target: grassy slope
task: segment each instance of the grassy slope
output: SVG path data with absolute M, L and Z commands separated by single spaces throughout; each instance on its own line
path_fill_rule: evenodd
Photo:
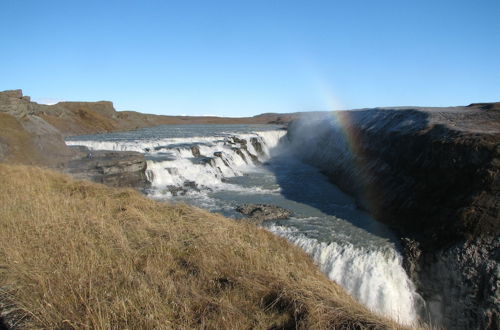
M 103 132 L 110 132 L 117 131 L 122 129 L 117 121 L 95 111 L 87 109 L 81 109 L 62 118 L 57 116 L 41 114 L 40 117 L 58 129 L 61 133 L 69 135 L 76 134 L 98 133 Z
M 6 161 L 23 163 L 27 164 L 31 164 L 39 162 L 41 158 L 38 151 L 34 145 L 32 137 L 22 126 L 14 116 L 4 113 L 0 113 L 0 142 L 7 147 L 6 154 Z
M 345 293 L 343 289 L 325 277 L 302 251 L 288 242 L 250 224 L 238 222 L 185 205 L 172 205 L 153 201 L 132 190 L 114 189 L 88 182 L 76 181 L 64 175 L 31 167 L 0 164 L 0 285 L 4 295 L 24 310 L 17 315 L 29 314 L 27 326 L 45 328 L 68 327 L 87 328 L 215 328 L 264 328 L 299 327 L 316 328 L 385 328 L 398 326 L 371 313 Z
M 45 107 L 45 111 L 39 116 L 58 129 L 64 135 L 77 135 L 131 130 L 140 128 L 171 124 L 177 125 L 190 124 L 266 124 L 275 122 L 276 120 L 288 122 L 295 118 L 297 115 L 289 114 L 270 114 L 261 116 L 253 117 L 232 118 L 228 117 L 212 117 L 206 116 L 200 117 L 192 116 L 171 116 L 146 114 L 130 111 L 122 111 L 116 112 L 111 108 L 114 113 L 103 112 L 96 108 L 95 103 L 86 103 L 76 102 L 75 104 L 62 106 L 58 105 L 53 106 L 63 112 L 64 116 L 58 115 L 58 111 L 50 111 L 51 107 Z

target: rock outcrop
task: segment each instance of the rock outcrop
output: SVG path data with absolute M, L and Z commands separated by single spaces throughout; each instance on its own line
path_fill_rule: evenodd
M 61 165 L 76 155 L 65 145 L 64 139 L 60 132 L 54 127 L 37 115 L 36 104 L 30 101 L 29 98 L 23 97 L 21 89 L 12 91 L 0 92 L 0 160 L 42 165 L 53 167 L 61 167 Z
M 143 154 L 136 152 L 112 151 L 88 151 L 84 146 L 76 148 L 86 156 L 70 160 L 64 170 L 64 172 L 71 174 L 76 178 L 89 180 L 115 187 L 133 187 L 142 189 L 148 187 L 149 183 L 145 173 L 147 164 Z
M 444 325 L 453 328 L 497 328 L 500 316 L 500 301 L 498 286 L 500 282 L 500 261 L 497 241 L 500 231 L 500 115 L 499 104 L 477 104 L 466 107 L 442 108 L 420 108 L 376 109 L 336 112 L 299 120 L 290 124 L 288 134 L 291 146 L 299 157 L 320 169 L 342 189 L 356 197 L 360 206 L 368 210 L 379 220 L 396 229 L 406 241 L 408 260 L 407 269 L 419 285 L 420 291 L 428 303 L 432 320 L 442 320 Z M 445 273 L 454 275 L 453 282 Z M 461 288 L 452 290 L 450 284 Z
M 289 219 L 293 214 L 292 212 L 284 208 L 275 205 L 267 204 L 244 204 L 237 207 L 235 210 L 247 216 L 254 221 L 259 222 L 272 220 Z
M 141 188 L 146 187 L 148 183 L 145 173 L 146 161 L 141 153 L 119 152 L 92 152 L 92 157 L 88 157 L 90 151 L 79 148 L 69 148 L 65 143 L 63 135 L 57 128 L 44 118 L 45 114 L 49 111 L 55 111 L 62 124 L 68 123 L 69 127 L 72 121 L 65 121 L 66 113 L 64 109 L 69 108 L 79 109 L 78 111 L 92 111 L 103 116 L 112 116 L 115 111 L 111 102 L 80 103 L 66 102 L 57 107 L 53 107 L 36 104 L 22 94 L 22 90 L 0 92 L 0 161 L 45 166 L 69 173 L 79 178 L 87 179 L 113 186 L 123 186 Z

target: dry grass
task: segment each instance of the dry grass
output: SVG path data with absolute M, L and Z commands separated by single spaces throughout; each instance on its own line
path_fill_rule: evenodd
M 30 136 L 14 116 L 4 113 L 0 113 L 0 143 L 4 144 L 8 149 L 6 153 L 6 161 L 13 162 L 21 162 L 26 164 L 39 162 L 40 158 L 38 151 L 34 145 L 32 140 L 32 136 Z
M 73 112 L 69 112 L 65 117 L 60 117 L 44 113 L 39 116 L 64 134 L 85 134 L 89 132 L 96 133 L 117 131 L 120 130 L 119 124 L 115 120 L 91 110 L 84 109 L 80 109 Z
M 368 328 L 398 328 L 397 324 L 375 315 L 356 302 L 340 287 L 326 278 L 300 249 L 251 224 L 239 222 L 184 205 L 171 205 L 150 200 L 131 190 L 115 189 L 88 182 L 76 181 L 64 175 L 31 167 L 0 164 L 0 284 L 5 302 L 14 302 L 24 316 L 23 327 L 34 328 L 156 329 L 182 328 L 238 329 L 323 328 L 353 329 Z

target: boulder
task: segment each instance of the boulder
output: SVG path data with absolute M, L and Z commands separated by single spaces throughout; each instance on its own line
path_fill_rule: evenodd
M 171 193 L 172 196 L 183 196 L 191 190 L 191 191 L 195 191 L 199 192 L 200 190 L 197 185 L 196 182 L 192 181 L 186 181 L 180 186 L 172 185 L 168 185 L 165 190 Z
M 201 157 L 200 149 L 199 146 L 195 145 L 194 146 L 190 146 L 192 147 L 190 148 L 192 153 L 194 157 Z
M 267 204 L 244 204 L 237 207 L 235 210 L 247 216 L 251 219 L 259 222 L 272 220 L 287 219 L 293 215 L 291 211 L 281 207 L 275 205 Z

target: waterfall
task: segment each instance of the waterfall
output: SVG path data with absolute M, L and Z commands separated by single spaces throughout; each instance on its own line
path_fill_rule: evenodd
M 248 190 L 256 194 L 268 194 L 265 201 L 284 197 L 279 194 L 269 195 L 269 191 L 258 186 L 246 190 L 242 186 L 226 183 L 227 179 L 252 173 L 257 167 L 270 159 L 272 149 L 276 147 L 286 134 L 285 130 L 268 130 L 255 132 L 214 134 L 213 136 L 151 137 L 116 139 L 112 136 L 105 139 L 93 138 L 74 138 L 66 144 L 85 146 L 92 150 L 134 151 L 144 153 L 147 160 L 146 176 L 152 185 L 152 190 L 148 194 L 152 197 L 178 196 L 195 198 L 201 195 L 212 200 L 218 197 L 207 197 L 210 191 L 228 191 L 249 194 Z M 329 278 L 342 286 L 359 301 L 374 311 L 394 319 L 406 325 L 414 325 L 418 320 L 418 311 L 422 304 L 422 300 L 416 292 L 413 284 L 403 269 L 401 257 L 391 243 L 357 244 L 332 240 L 323 241 L 307 236 L 306 232 L 300 230 L 291 225 L 266 225 L 268 230 L 287 239 L 307 252 Z M 296 139 L 280 148 L 282 153 L 299 154 L 303 157 L 320 154 L 322 163 L 333 163 L 334 158 L 344 165 L 352 161 L 349 154 L 345 149 L 346 144 L 344 140 L 329 139 L 317 148 L 306 148 Z M 313 187 L 320 188 L 321 192 L 318 196 L 314 195 L 315 201 L 332 202 L 333 195 L 328 193 L 318 181 L 328 185 L 323 178 L 313 178 L 309 176 L 292 179 L 299 185 L 299 190 L 309 186 L 304 181 L 317 180 Z M 368 236 L 364 236 L 360 239 L 371 240 Z M 305 224 L 305 220 L 299 217 L 298 220 Z M 292 162 L 284 162 L 290 168 Z M 228 204 L 228 208 L 234 208 L 232 204 Z M 346 204 L 344 199 L 339 204 Z M 301 163 L 297 166 L 305 166 Z
M 356 246 L 348 243 L 339 244 L 335 242 L 325 243 L 308 237 L 293 228 L 273 225 L 267 228 L 272 232 L 287 239 L 307 252 L 320 268 L 329 278 L 342 286 L 359 301 L 366 305 L 370 309 L 407 325 L 414 325 L 418 319 L 417 312 L 423 302 L 416 292 L 415 287 L 403 269 L 401 256 L 393 249 L 387 247 L 370 249 Z
M 269 158 L 271 149 L 275 147 L 287 132 L 283 130 L 275 130 L 240 134 L 227 134 L 223 136 L 199 137 L 185 137 L 154 139 L 128 140 L 73 140 L 65 142 L 69 145 L 85 146 L 92 150 L 133 151 L 145 153 L 147 160 L 147 167 L 146 174 L 148 179 L 152 184 L 153 188 L 157 189 L 169 187 L 172 192 L 172 187 L 185 187 L 210 188 L 215 189 L 224 186 L 224 179 L 242 175 L 253 167 L 264 162 Z

